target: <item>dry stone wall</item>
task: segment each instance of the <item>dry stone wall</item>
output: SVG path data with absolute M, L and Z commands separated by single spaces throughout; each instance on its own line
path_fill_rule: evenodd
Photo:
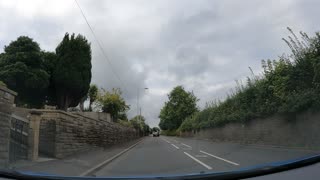
M 40 153 L 43 153 L 54 157 L 61 158 L 78 152 L 87 150 L 93 147 L 93 146 L 106 147 L 128 141 L 138 138 L 138 134 L 133 128 L 125 127 L 119 124 L 110 122 L 105 120 L 89 118 L 85 116 L 68 113 L 63 111 L 55 110 L 38 110 L 42 112 L 42 116 L 40 126 L 40 145 L 39 149 Z
M 198 131 L 181 133 L 181 136 L 188 137 L 193 137 L 201 139 L 209 139 L 215 141 L 224 141 L 241 143 L 250 144 L 256 144 L 276 146 L 310 149 L 320 150 L 320 113 L 305 112 L 291 117 L 283 116 L 279 116 L 279 115 L 264 119 L 256 119 L 249 122 L 243 124 L 237 123 L 228 124 L 222 127 L 216 128 L 206 129 Z
M 9 165 L 9 153 L 10 139 L 10 135 L 11 119 L 12 109 L 14 105 L 14 99 L 16 95 L 16 93 L 10 90 L 3 86 L 0 86 L 0 166 L 1 168 L 10 166 Z

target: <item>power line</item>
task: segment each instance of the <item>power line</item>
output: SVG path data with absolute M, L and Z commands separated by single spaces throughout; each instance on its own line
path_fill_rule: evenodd
M 82 9 L 77 1 L 78 0 L 75 0 L 75 2 L 79 9 L 85 21 L 94 37 L 94 38 L 98 45 L 103 55 L 107 61 L 110 66 L 112 71 L 118 80 L 119 80 L 121 85 L 123 86 L 124 90 L 128 92 L 125 85 L 118 75 L 114 69 L 112 64 L 107 55 L 107 54 L 102 47 L 102 46 L 100 42 L 94 32 L 93 29 L 87 19 Z

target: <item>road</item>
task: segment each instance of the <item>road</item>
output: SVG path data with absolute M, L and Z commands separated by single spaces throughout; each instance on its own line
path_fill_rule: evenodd
M 159 136 L 161 137 L 146 137 L 135 147 L 94 173 L 95 176 L 121 176 L 144 175 L 170 175 L 189 174 L 203 172 L 216 172 L 227 171 L 250 167 L 266 163 L 285 160 L 313 155 L 318 153 L 312 151 L 280 148 L 274 148 L 263 146 L 244 145 L 232 143 L 220 143 L 203 140 L 199 140 L 175 137 Z

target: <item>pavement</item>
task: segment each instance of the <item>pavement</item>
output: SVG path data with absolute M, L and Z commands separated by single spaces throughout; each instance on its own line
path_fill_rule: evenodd
M 235 170 L 273 162 L 305 157 L 319 153 L 314 151 L 299 149 L 278 148 L 266 146 L 247 145 L 234 143 L 214 142 L 206 140 L 202 140 L 187 138 L 162 136 L 158 137 L 153 137 L 149 136 L 136 141 L 116 146 L 106 149 L 97 149 L 72 156 L 63 160 L 49 160 L 17 167 L 18 170 L 70 176 L 105 176 L 103 177 L 127 176 L 182 175 L 200 173 L 217 172 Z M 124 153 L 114 158 L 120 152 Z M 133 143 L 137 145 L 132 148 Z
M 12 168 L 19 171 L 36 173 L 45 174 L 55 175 L 70 176 L 82 176 L 93 168 L 109 159 L 114 157 L 120 153 L 126 150 L 131 146 L 142 140 L 144 138 L 117 145 L 115 145 L 108 148 L 102 148 L 94 147 L 90 150 L 83 152 L 78 153 L 68 157 L 64 159 L 56 159 L 41 157 L 35 162 L 25 161 L 21 161 L 15 164 Z

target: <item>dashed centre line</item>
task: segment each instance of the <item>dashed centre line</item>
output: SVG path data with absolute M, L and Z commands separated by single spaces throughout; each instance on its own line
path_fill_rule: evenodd
M 192 147 L 186 144 L 182 143 L 181 144 L 189 148 L 193 148 Z
M 169 141 L 163 138 L 160 139 L 162 139 L 168 143 L 171 143 Z
M 210 170 L 213 168 L 199 160 L 186 152 L 183 153 L 185 154 L 189 157 L 203 166 Z
M 173 144 L 170 144 L 173 146 L 177 149 L 179 149 L 179 147 Z
M 239 164 L 225 159 L 211 154 L 204 151 L 200 150 L 200 152 L 215 158 L 226 162 L 234 165 L 238 166 Z

